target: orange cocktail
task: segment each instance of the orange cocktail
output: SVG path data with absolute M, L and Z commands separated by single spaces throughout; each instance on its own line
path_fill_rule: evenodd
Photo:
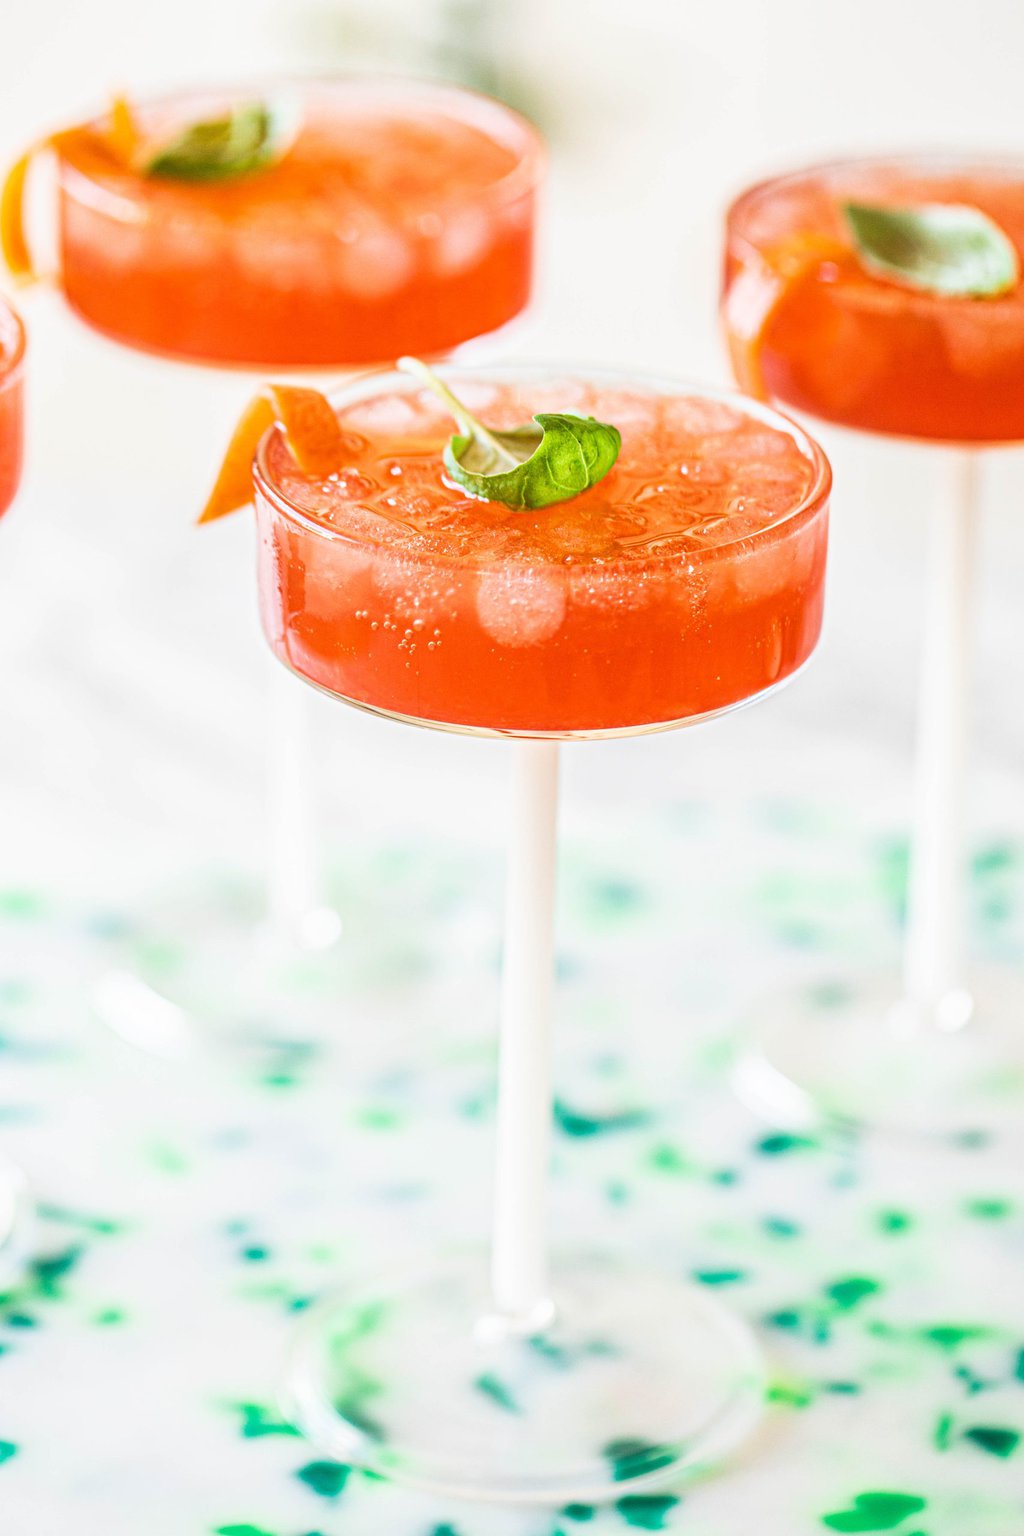
M 745 388 L 819 417 L 872 432 L 959 443 L 1024 440 L 1024 285 L 981 299 L 916 290 L 873 273 L 859 263 L 842 207 L 851 202 L 897 208 L 924 205 L 966 205 L 990 216 L 1024 257 L 1024 165 L 1008 161 L 927 157 L 839 163 L 796 173 L 753 187 L 734 203 L 728 215 L 723 313 L 737 376 Z
M 17 315 L 0 298 L 0 516 L 4 513 L 12 502 L 20 480 L 22 460 L 23 419 L 23 376 L 24 333 Z
M 483 731 L 560 734 L 642 730 L 713 713 L 764 692 L 799 669 L 814 647 L 821 624 L 827 527 L 828 468 L 819 452 L 797 428 L 759 406 L 658 381 L 586 380 L 512 373 L 489 379 L 465 373 L 456 386 L 467 405 L 495 429 L 516 424 L 539 411 L 568 411 L 612 421 L 623 435 L 619 460 L 603 480 L 572 500 L 528 512 L 473 498 L 447 480 L 440 455 L 453 427 L 446 409 L 403 374 L 362 379 L 334 399 L 346 449 L 344 466 L 324 480 L 302 473 L 279 430 L 265 438 L 256 464 L 263 625 L 278 656 L 306 679 L 350 701 L 393 715 Z
M 539 140 L 527 123 L 497 102 L 456 88 L 416 83 L 347 79 L 284 88 L 295 125 L 273 163 L 245 174 L 203 182 L 141 173 L 140 156 L 190 123 L 213 118 L 249 95 L 190 94 L 133 107 L 133 148 L 118 142 L 113 116 L 55 136 L 59 173 L 61 282 L 70 304 L 89 323 L 127 345 L 173 356 L 220 363 L 336 366 L 392 359 L 407 349 L 435 355 L 498 328 L 525 307 L 531 284 L 535 191 L 543 163 Z

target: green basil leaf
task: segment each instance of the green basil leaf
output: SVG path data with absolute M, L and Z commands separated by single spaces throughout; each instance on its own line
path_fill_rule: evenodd
M 143 165 L 144 174 L 155 177 L 200 182 L 224 180 L 263 169 L 281 157 L 290 145 L 298 125 L 298 116 L 291 103 L 268 104 L 257 102 L 237 106 L 222 117 L 193 123 L 154 153 Z
M 461 429 L 447 442 L 442 459 L 450 479 L 477 498 L 498 502 L 516 510 L 541 508 L 571 499 L 600 481 L 616 462 L 621 446 L 621 435 L 614 426 L 572 413 L 537 413 L 529 423 L 508 431 L 490 430 L 472 415 L 443 382 L 416 358 L 401 358 L 398 366 L 420 378 L 446 405 Z
M 861 263 L 868 270 L 914 289 L 950 297 L 993 297 L 1012 289 L 1018 281 L 1019 265 L 1016 248 L 996 223 L 978 209 L 964 205 L 925 205 L 899 208 L 847 203 L 842 207 Z

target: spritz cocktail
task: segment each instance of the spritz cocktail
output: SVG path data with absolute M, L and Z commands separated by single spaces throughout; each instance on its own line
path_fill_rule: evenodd
M 433 396 L 373 380 L 347 391 L 339 412 L 347 460 L 327 482 L 311 482 L 298 468 L 280 434 L 267 440 L 257 470 L 263 622 L 273 648 L 294 671 L 331 692 L 380 712 L 468 730 L 559 735 L 641 732 L 727 709 L 785 680 L 808 659 L 821 627 L 826 531 L 810 492 L 818 469 L 802 445 L 750 406 L 651 387 L 562 378 L 486 383 L 467 377 L 467 405 L 499 429 L 555 407 L 615 422 L 623 436 L 621 457 L 604 480 L 570 501 L 527 512 L 472 498 L 446 480 L 440 456 L 452 421 Z
M 134 107 L 136 144 L 127 160 L 105 117 L 55 136 L 59 181 L 60 282 L 71 306 L 92 325 L 127 345 L 192 360 L 261 366 L 332 367 L 390 360 L 408 350 L 437 355 L 501 327 L 524 309 L 531 287 L 536 189 L 544 162 L 538 136 L 523 119 L 495 101 L 453 87 L 355 78 L 267 87 L 268 102 L 280 98 L 290 122 L 273 162 L 242 175 L 203 181 L 141 173 L 139 160 L 192 121 L 215 121 L 247 94 L 191 93 Z
M 545 165 L 537 131 L 504 105 L 469 91 L 425 82 L 349 77 L 314 81 L 277 81 L 233 91 L 196 91 L 151 101 L 116 100 L 106 114 L 52 135 L 13 168 L 4 190 L 2 227 L 9 264 L 28 273 L 34 266 L 23 213 L 34 161 L 43 150 L 57 161 L 59 283 L 72 309 L 91 326 L 125 346 L 180 360 L 229 367 L 345 367 L 389 361 L 407 350 L 441 354 L 506 325 L 525 307 L 531 291 L 537 190 Z M 111 946 L 111 965 L 100 986 L 100 1010 L 118 1031 L 164 1054 L 178 1055 L 212 1039 L 256 1045 L 260 1059 L 320 1032 L 319 998 L 329 995 L 334 1017 L 340 920 L 322 895 L 313 806 L 315 800 L 308 699 L 275 667 L 267 735 L 270 786 L 266 925 L 261 922 L 261 896 L 233 878 L 211 893 L 189 889 L 181 900 L 136 923 Z M 273 126 L 265 145 L 246 161 L 238 137 L 262 122 Z M 291 979 L 298 973 L 306 979 L 301 997 Z
M 1019 1088 L 1024 1072 L 1016 1020 L 1022 1002 L 1009 976 L 970 983 L 965 951 L 964 795 L 970 722 L 971 600 L 981 453 L 986 446 L 1024 441 L 1024 162 L 977 157 L 923 156 L 842 162 L 816 167 L 754 186 L 732 204 L 727 221 L 722 314 L 736 378 L 750 392 L 850 428 L 932 444 L 943 485 L 929 517 L 930 555 L 918 732 L 918 758 L 903 978 L 846 979 L 761 1012 L 761 1043 L 741 1071 L 746 1088 L 778 1110 L 801 1119 L 819 1114 L 928 1131 L 974 1129 L 994 1119 L 1019 1118 Z
M 23 360 L 25 345 L 23 328 L 15 312 L 0 299 L 0 516 L 8 509 L 17 491 L 21 476 L 23 449 Z
M 492 432 L 545 412 L 592 416 L 619 429 L 622 447 L 615 465 L 581 494 L 532 511 L 466 495 L 440 457 L 453 426 L 443 407 L 405 374 L 367 376 L 336 395 L 337 462 L 307 474 L 281 426 L 262 438 L 254 465 L 264 630 L 278 657 L 302 677 L 348 702 L 388 716 L 449 730 L 518 736 L 506 913 L 492 1256 L 455 1257 L 421 1274 L 401 1272 L 327 1298 L 311 1310 L 298 1336 L 288 1388 L 296 1422 L 330 1455 L 437 1492 L 547 1502 L 608 1499 L 712 1464 L 744 1436 L 759 1412 L 763 1380 L 746 1325 L 701 1290 L 604 1252 L 560 1250 L 549 1269 L 545 1213 L 552 1106 L 550 1048 L 558 742 L 552 738 L 634 733 L 701 721 L 764 695 L 793 675 L 813 650 L 821 621 L 830 474 L 822 453 L 799 429 L 761 405 L 660 380 L 562 376 L 534 369 L 491 375 L 445 371 L 445 381 Z M 479 1382 L 501 1381 L 518 1411 L 497 1414 Z
M 20 483 L 23 451 L 23 387 L 25 336 L 21 322 L 15 311 L 0 296 L 0 518 L 9 509 Z M 20 1170 L 5 1159 L 0 1159 L 0 1286 L 6 1285 L 17 1272 L 28 1252 L 31 1204 L 25 1179 Z M 7 958 L 0 953 L 0 965 Z

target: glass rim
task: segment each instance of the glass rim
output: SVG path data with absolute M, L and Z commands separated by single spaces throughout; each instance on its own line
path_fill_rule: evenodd
M 1015 173 L 1018 181 L 1024 185 L 1024 155 L 1002 152 L 927 149 L 911 150 L 903 152 L 866 152 L 861 154 L 839 155 L 761 177 L 745 186 L 730 199 L 725 209 L 725 225 L 728 236 L 756 250 L 755 243 L 736 226 L 747 207 L 778 190 L 838 172 L 865 170 L 902 169 L 940 172 L 944 167 L 953 172 L 969 170 Z
M 479 192 L 474 200 L 508 201 L 538 187 L 548 163 L 547 146 L 538 128 L 519 111 L 487 93 L 456 83 L 413 74 L 351 71 L 297 72 L 278 75 L 256 75 L 250 80 L 230 84 L 194 84 L 137 98 L 132 104 L 144 109 L 209 98 L 227 97 L 238 100 L 264 98 L 278 91 L 309 91 L 317 88 L 362 91 L 371 95 L 375 90 L 463 103 L 469 110 L 462 117 L 517 152 L 517 163 Z M 109 180 L 81 169 L 57 146 L 53 146 L 63 173 L 118 202 L 132 204 L 123 184 L 117 185 L 118 172 L 112 170 Z M 95 127 L 106 121 L 104 112 L 84 118 L 73 127 Z M 499 123 L 515 132 L 502 134 L 494 125 Z M 189 183 L 170 183 L 188 192 Z M 129 178 L 140 182 L 146 179 L 132 172 Z M 447 196 L 437 206 L 448 206 Z
M 505 365 L 439 366 L 441 376 L 500 383 L 509 379 L 538 374 L 625 386 L 633 384 L 676 397 L 708 400 L 731 406 L 790 436 L 814 468 L 814 479 L 802 498 L 781 517 L 761 529 L 704 549 L 688 550 L 687 557 L 702 563 L 718 559 L 741 544 L 751 550 L 774 537 L 798 518 L 816 518 L 827 505 L 832 487 L 832 465 L 818 442 L 802 425 L 784 411 L 746 395 L 734 388 L 703 385 L 671 375 L 564 363 L 517 361 Z M 396 549 L 327 525 L 291 500 L 275 482 L 266 457 L 271 442 L 283 432 L 277 423 L 265 431 L 256 448 L 252 468 L 254 489 L 279 515 L 311 536 L 365 550 L 369 548 Z M 383 367 L 344 381 L 326 395 L 333 408 L 384 391 L 379 386 L 399 384 L 402 393 L 412 393 L 424 388 L 420 380 L 401 370 Z M 461 563 L 459 557 L 412 550 L 399 550 L 403 558 L 434 566 Z M 680 552 L 653 552 L 649 556 L 630 559 L 630 567 L 676 561 Z M 615 569 L 613 561 L 602 568 Z
M 0 291 L 0 390 L 12 383 L 20 373 L 26 352 L 27 338 L 24 324 L 17 311 L 4 294 Z

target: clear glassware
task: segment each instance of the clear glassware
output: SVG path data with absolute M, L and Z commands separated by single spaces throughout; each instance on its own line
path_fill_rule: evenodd
M 0 519 L 10 506 L 20 484 L 23 454 L 25 333 L 18 314 L 0 297 Z M 0 1162 L 0 1288 L 17 1273 L 27 1256 L 31 1233 L 32 1204 L 27 1183 L 20 1169 L 4 1157 Z M 4 956 L 0 953 L 0 975 L 4 968 Z
M 1024 1052 L 1017 1021 L 1024 996 L 1021 978 L 1007 970 L 977 973 L 967 962 L 965 800 L 972 695 L 973 569 L 978 534 L 980 481 L 985 447 L 1024 441 L 1024 289 L 981 301 L 944 298 L 873 277 L 858 264 L 840 212 L 844 200 L 897 205 L 964 203 L 984 210 L 1024 253 L 1024 163 L 989 156 L 933 156 L 840 161 L 783 176 L 746 190 L 728 210 L 722 314 L 737 379 L 751 392 L 856 430 L 931 444 L 940 486 L 930 517 L 907 916 L 902 975 L 829 976 L 760 1004 L 736 1078 L 742 1096 L 773 1117 L 806 1124 L 822 1118 L 939 1135 L 1018 1121 Z
M 113 112 L 59 133 L 46 142 L 56 161 L 59 283 L 72 310 L 90 326 L 123 345 L 163 358 L 230 369 L 340 369 L 387 361 L 408 350 L 440 356 L 511 323 L 528 302 L 532 279 L 536 201 L 545 161 L 540 137 L 517 113 L 473 91 L 421 81 L 353 76 L 333 79 L 283 80 L 192 92 L 131 104 L 131 130 L 140 142 L 163 142 L 188 122 L 217 117 L 234 105 L 259 100 L 275 104 L 291 123 L 285 154 L 270 168 L 223 182 L 169 180 L 142 174 Z M 249 1050 L 260 1066 L 296 1039 L 320 1038 L 333 1023 L 345 968 L 340 919 L 325 891 L 318 843 L 310 700 L 288 675 L 273 667 L 267 702 L 267 875 L 265 892 L 239 879 L 191 882 L 134 912 L 110 941 L 96 999 L 99 1013 L 120 1035 L 163 1056 L 185 1058 L 211 1047 Z
M 553 923 L 559 742 L 664 730 L 713 718 L 784 686 L 813 652 L 821 624 L 830 470 L 818 447 L 786 418 L 733 394 L 692 390 L 672 380 L 508 367 L 498 372 L 444 369 L 445 380 L 493 426 L 509 425 L 536 410 L 569 409 L 615 421 L 623 431 L 623 454 L 607 480 L 570 502 L 533 514 L 468 500 L 441 478 L 440 450 L 452 424 L 407 374 L 373 374 L 332 396 L 355 461 L 328 484 L 303 478 L 278 431 L 264 437 L 254 465 L 262 620 L 277 658 L 316 688 L 386 718 L 471 735 L 512 737 L 516 788 L 510 817 L 492 1247 L 344 1286 L 309 1309 L 296 1339 L 285 1393 L 289 1413 L 326 1454 L 439 1494 L 540 1502 L 608 1499 L 713 1465 L 747 1434 L 759 1414 L 764 1388 L 758 1349 L 744 1322 L 700 1288 L 569 1237 L 549 1256 L 546 1211 L 550 1127 Z M 505 1394 L 517 1411 L 496 1411 L 492 1394 Z M 390 465 L 388 484 L 373 481 L 377 463 Z

